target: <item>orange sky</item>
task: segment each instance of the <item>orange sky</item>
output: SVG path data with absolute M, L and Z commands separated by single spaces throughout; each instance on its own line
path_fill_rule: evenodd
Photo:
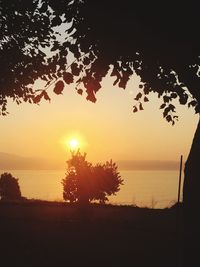
M 25 104 L 17 105 L 9 102 L 8 108 L 11 115 L 0 118 L 0 151 L 23 156 L 49 158 L 57 161 L 60 165 L 64 165 L 67 158 L 70 155 L 69 150 L 64 144 L 66 139 L 72 136 L 79 136 L 82 145 L 81 150 L 87 152 L 89 160 L 93 162 L 99 161 L 103 162 L 111 158 L 115 161 L 124 159 L 143 160 L 179 160 L 181 153 L 186 159 L 197 124 L 198 116 L 194 115 L 194 111 L 183 106 L 177 106 L 177 110 L 179 115 L 179 120 L 174 127 L 165 121 L 159 108 L 160 99 L 159 101 L 156 95 L 151 95 L 150 102 L 144 104 L 144 111 L 136 113 L 132 113 L 132 107 L 134 103 L 134 97 L 138 91 L 138 79 L 130 81 L 126 90 L 112 86 L 113 79 L 107 78 L 102 84 L 103 88 L 99 92 L 97 96 L 98 100 L 95 104 L 86 100 L 84 96 L 80 96 L 73 89 L 73 85 L 66 87 L 63 95 L 59 95 L 51 94 L 52 98 L 51 103 L 44 101 L 39 106 L 35 105 Z

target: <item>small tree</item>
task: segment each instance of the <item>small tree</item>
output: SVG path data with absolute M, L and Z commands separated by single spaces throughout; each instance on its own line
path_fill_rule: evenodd
M 0 197 L 2 201 L 13 200 L 19 200 L 23 197 L 21 197 L 21 193 L 20 188 L 18 183 L 18 179 L 12 176 L 12 174 L 6 172 L 2 174 L 1 173 L 0 180 Z
M 75 153 L 72 152 L 72 158 L 67 161 L 68 167 L 67 171 L 66 176 L 62 181 L 63 189 L 63 197 L 65 201 L 76 202 L 83 204 L 86 204 L 94 200 L 98 200 L 101 204 L 108 200 L 107 196 L 114 194 L 120 190 L 120 186 L 123 182 L 119 173 L 117 170 L 117 165 L 111 161 L 107 162 L 104 164 L 98 164 L 93 166 L 90 162 L 86 161 L 86 154 L 83 155 L 78 151 Z

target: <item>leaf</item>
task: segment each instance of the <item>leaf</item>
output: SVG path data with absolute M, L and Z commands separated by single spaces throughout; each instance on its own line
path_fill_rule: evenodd
M 142 96 L 142 94 L 143 93 L 139 92 L 134 99 L 138 101 Z
M 52 21 L 52 26 L 51 24 L 52 27 L 59 26 L 62 22 L 61 18 L 58 16 L 57 16 L 53 18 Z
M 82 69 L 78 68 L 78 64 L 76 63 L 72 63 L 71 66 L 71 70 L 73 75 L 75 76 L 79 76 L 80 72 L 80 70 Z
M 188 103 L 188 107 L 193 106 L 191 107 L 195 107 L 197 105 L 197 101 L 195 100 L 193 100 Z
M 85 65 L 89 65 L 90 63 L 90 59 L 87 57 L 86 56 L 83 60 L 83 64 Z
M 175 112 L 175 106 L 171 104 L 169 104 L 169 108 L 168 106 L 169 110 L 171 110 L 173 112 Z
M 76 29 L 73 27 L 71 27 L 67 30 L 66 31 L 68 34 L 69 35 Z
M 143 88 L 144 94 L 148 95 L 146 94 L 149 94 L 150 90 L 150 88 L 146 85 L 144 85 L 144 90 Z
M 166 107 L 164 111 L 163 112 L 163 117 L 166 117 L 170 111 L 171 111 L 169 107 Z
M 177 93 L 171 93 L 171 98 L 176 98 L 177 97 Z
M 172 99 L 170 97 L 165 95 L 163 98 L 163 101 L 166 103 L 170 103 L 168 102 Z
M 50 101 L 51 100 L 46 91 L 44 89 L 43 93 L 44 99 Z
M 160 106 L 160 110 L 161 109 L 165 108 L 166 104 L 164 103 Z
M 185 105 L 186 104 L 188 99 L 188 95 L 187 94 L 183 94 L 179 96 L 179 102 L 181 105 Z
M 57 76 L 54 72 L 52 75 L 53 78 L 57 79 Z M 58 72 L 58 74 L 59 74 L 59 73 Z
M 100 83 L 97 79 L 91 78 L 89 80 L 88 79 L 86 83 L 84 83 L 84 84 L 87 90 L 85 91 L 90 92 L 95 92 L 95 93 L 101 88 L 101 84 Z
M 44 2 L 41 7 L 40 9 L 40 13 L 45 13 L 47 11 L 48 7 L 47 3 Z
M 68 42 L 68 47 L 69 49 L 73 54 L 76 59 L 79 59 L 81 55 L 78 47 L 77 44 L 69 44 Z
M 117 79 L 113 82 L 113 86 L 115 86 L 118 82 L 120 78 L 118 76 Z
M 59 49 L 60 45 L 58 41 L 55 41 L 52 48 L 51 47 L 51 51 L 57 51 L 55 50 Z
M 134 113 L 138 111 L 137 107 L 135 106 L 134 105 L 133 110 Z
M 82 95 L 83 91 L 82 89 L 77 89 L 77 93 L 81 95 Z
M 112 76 L 116 76 L 116 80 L 113 82 L 113 86 L 114 86 L 118 83 L 121 78 L 121 76 L 118 70 L 118 65 L 114 65 L 114 67 L 111 74 L 109 75 Z
M 33 102 L 36 104 L 39 103 L 42 97 L 42 94 L 40 94 L 38 95 L 33 98 Z
M 130 78 L 130 74 L 127 72 L 122 71 L 122 76 L 119 83 L 119 87 L 123 88 L 124 90 L 126 87 L 127 83 Z
M 73 75 L 71 73 L 67 72 L 63 73 L 63 80 L 68 84 L 73 83 L 74 79 L 73 80 Z
M 110 75 L 111 76 L 118 76 L 119 73 L 114 67 Z
M 195 113 L 200 113 L 200 107 L 198 103 L 195 107 Z
M 110 75 L 111 76 L 120 76 L 119 69 L 119 63 L 116 62 L 113 66 L 113 69 Z
M 139 104 L 139 109 L 141 110 L 145 110 L 144 109 L 142 105 L 142 103 Z
M 94 94 L 94 92 L 87 92 L 88 94 L 86 98 L 88 100 L 94 103 L 96 102 L 96 98 Z
M 89 57 L 90 61 L 93 61 L 95 57 L 94 53 L 90 53 L 88 57 Z
M 166 119 L 168 122 L 172 121 L 172 119 L 171 115 L 167 115 L 166 118 Z
M 64 85 L 63 81 L 59 81 L 55 84 L 54 91 L 53 89 L 54 93 L 58 94 L 62 94 L 63 88 L 64 90 Z
M 47 77 L 44 75 L 40 78 L 43 80 L 48 81 Z

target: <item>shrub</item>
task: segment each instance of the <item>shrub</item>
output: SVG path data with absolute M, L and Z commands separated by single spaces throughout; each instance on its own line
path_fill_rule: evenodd
M 18 179 L 12 176 L 12 174 L 6 172 L 2 174 L 1 173 L 0 180 L 0 197 L 2 201 L 19 200 L 21 200 L 21 193 L 20 188 L 18 183 Z

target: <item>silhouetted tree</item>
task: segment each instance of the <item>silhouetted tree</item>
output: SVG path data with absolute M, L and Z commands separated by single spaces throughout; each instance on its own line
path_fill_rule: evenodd
M 67 171 L 66 176 L 62 181 L 63 189 L 63 196 L 64 200 L 72 202 L 77 202 L 81 204 L 86 204 L 93 200 L 97 200 L 104 204 L 108 200 L 107 196 L 114 194 L 119 191 L 119 188 L 123 181 L 117 170 L 117 165 L 111 161 L 107 162 L 104 164 L 98 164 L 94 166 L 86 160 L 86 154 L 82 155 L 79 151 L 72 153 L 72 158 L 67 161 L 68 167 Z
M 12 174 L 6 172 L 2 174 L 1 173 L 0 180 L 0 196 L 2 201 L 9 201 L 16 200 L 20 200 L 22 199 L 21 194 L 20 188 L 19 186 L 18 179 L 12 176 Z

